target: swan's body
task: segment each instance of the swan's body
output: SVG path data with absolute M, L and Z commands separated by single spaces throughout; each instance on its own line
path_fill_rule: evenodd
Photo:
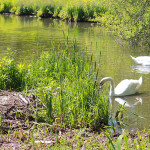
M 149 65 L 150 65 L 150 56 L 141 56 L 134 58 L 136 57 L 131 56 L 131 57 L 137 65 L 146 65 L 144 66 Z
M 121 81 L 116 87 L 115 89 L 115 87 L 113 79 L 110 77 L 106 77 L 104 78 L 100 81 L 100 85 L 103 85 L 105 82 L 110 81 L 110 96 L 121 96 L 132 95 L 136 93 L 139 89 L 142 84 L 142 78 L 141 76 L 139 80 L 127 79 Z

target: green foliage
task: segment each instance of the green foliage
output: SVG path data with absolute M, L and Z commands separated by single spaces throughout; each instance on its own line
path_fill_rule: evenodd
M 94 17 L 99 17 L 107 11 L 106 7 L 105 7 L 98 1 L 91 1 L 93 0 L 87 1 L 83 1 L 85 0 L 79 1 L 65 1 L 61 2 L 60 0 L 47 2 L 47 1 L 36 0 L 32 1 L 32 2 L 28 0 L 24 1 L 20 0 L 21 1 L 13 0 L 14 1 L 6 0 L 2 0 L 2 1 L 0 4 L 0 12 L 9 12 L 14 13 L 17 15 L 36 15 L 39 17 L 59 17 L 62 19 L 67 19 L 71 21 L 86 21 L 92 19 L 96 18 Z
M 85 3 L 81 1 L 80 3 L 73 3 L 71 2 L 62 9 L 59 15 L 59 17 L 63 19 L 67 19 L 75 21 L 90 21 L 91 19 L 95 20 L 93 19 L 97 16 L 99 16 L 99 17 L 103 14 L 108 10 L 101 4 L 103 3 L 97 2 L 85 2 Z
M 54 5 L 42 5 L 42 7 L 38 10 L 37 15 L 39 17 L 44 17 L 44 18 L 48 17 L 52 17 L 54 13 L 55 7 Z
M 149 46 L 150 46 L 150 42 L 148 37 L 150 36 L 150 29 L 149 31 L 150 26 L 149 25 L 150 21 L 149 17 L 150 11 L 150 1 L 148 0 L 140 1 L 142 0 L 136 0 L 138 1 L 132 0 L 126 0 L 128 1 L 123 0 L 120 0 L 116 1 L 110 1 L 108 5 L 110 7 L 108 12 L 102 17 L 101 22 L 101 23 L 109 28 L 114 31 L 114 33 L 121 37 L 121 38 L 129 41 L 133 44 L 139 44 L 137 45 L 143 44 Z
M 7 2 L 2 0 L 0 3 L 0 13 L 5 13 L 10 12 L 10 11 L 12 7 L 12 5 L 11 1 L 9 1 Z
M 27 6 L 21 5 L 22 6 L 18 6 L 15 10 L 15 8 L 12 8 L 11 12 L 15 13 L 17 15 L 33 15 L 34 13 L 34 9 L 31 5 Z
M 6 90 L 7 89 L 13 89 L 20 90 L 24 89 L 25 83 L 25 77 L 26 71 L 21 64 L 17 66 L 15 63 L 14 59 L 8 58 L 4 58 L 0 64 L 0 89 Z

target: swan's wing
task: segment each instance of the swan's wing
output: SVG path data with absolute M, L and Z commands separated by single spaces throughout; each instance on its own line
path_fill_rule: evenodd
M 122 81 L 117 85 L 117 87 L 115 89 L 115 94 L 121 96 L 129 95 L 134 94 L 138 91 L 141 85 L 142 84 L 138 81 L 140 80 L 126 79 Z

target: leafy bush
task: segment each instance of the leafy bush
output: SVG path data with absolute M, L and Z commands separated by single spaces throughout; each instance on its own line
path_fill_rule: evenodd
M 50 5 L 42 5 L 42 7 L 38 10 L 37 15 L 39 17 L 52 17 L 54 13 L 55 7 L 56 6 Z
M 138 1 L 132 0 L 123 1 L 125 0 L 120 0 L 115 2 L 113 1 L 109 2 L 109 12 L 104 15 L 102 20 L 102 24 L 106 25 L 109 28 L 116 34 L 123 39 L 130 41 L 132 44 L 136 44 L 141 45 L 141 44 L 148 45 L 149 47 L 150 43 L 149 38 L 148 38 L 150 35 L 150 29 L 149 31 L 150 25 L 149 27 L 150 22 L 149 18 L 150 8 L 150 1 L 146 0 L 143 1 L 137 0 Z

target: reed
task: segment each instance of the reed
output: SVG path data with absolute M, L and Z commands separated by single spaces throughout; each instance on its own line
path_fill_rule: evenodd
M 52 112 L 51 111 L 52 108 L 54 112 L 49 114 L 50 119 L 46 121 L 54 121 L 56 115 L 60 124 L 66 124 L 67 126 L 74 127 L 80 126 L 81 127 L 89 126 L 95 129 L 101 128 L 102 124 L 107 124 L 109 115 L 108 114 L 108 105 L 103 96 L 99 95 L 97 89 L 97 80 L 98 72 L 96 72 L 96 68 L 94 63 L 89 59 L 85 52 L 78 52 L 77 46 L 75 42 L 73 44 L 71 52 L 67 49 L 68 45 L 64 50 L 58 52 L 52 51 L 48 53 L 43 53 L 38 60 L 31 65 L 28 72 L 27 80 L 28 88 L 32 85 L 35 89 L 36 86 L 36 93 L 40 99 L 47 107 L 46 111 Z M 50 97 L 50 102 L 51 103 L 47 104 L 47 97 Z M 47 117 L 43 114 L 42 114 L 45 119 Z

